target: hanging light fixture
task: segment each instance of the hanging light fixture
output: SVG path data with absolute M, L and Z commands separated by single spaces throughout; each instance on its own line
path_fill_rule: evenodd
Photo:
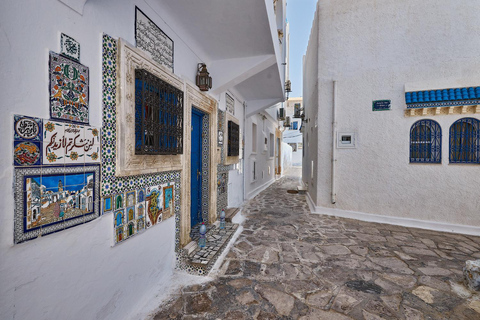
M 209 73 L 207 70 L 206 64 L 200 62 L 197 66 L 196 84 L 202 92 L 203 91 L 207 91 L 212 88 L 212 79 L 209 75 Z

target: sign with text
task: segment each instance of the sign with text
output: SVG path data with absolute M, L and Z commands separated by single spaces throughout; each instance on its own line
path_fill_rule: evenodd
M 391 100 L 374 100 L 372 103 L 372 111 L 383 111 L 390 110 L 391 108 Z

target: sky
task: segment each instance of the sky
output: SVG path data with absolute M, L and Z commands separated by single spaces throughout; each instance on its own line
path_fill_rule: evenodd
M 317 0 L 287 0 L 287 21 L 289 22 L 290 32 L 290 64 L 289 66 L 290 78 L 292 85 L 292 91 L 289 95 L 289 97 L 302 97 L 302 58 L 306 51 L 307 46 L 316 6 Z

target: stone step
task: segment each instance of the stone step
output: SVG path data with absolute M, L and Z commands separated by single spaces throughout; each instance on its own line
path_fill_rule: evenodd
M 205 276 L 221 254 L 225 249 L 226 245 L 234 234 L 238 227 L 238 224 L 226 223 L 225 229 L 219 229 L 217 226 L 213 225 L 206 235 L 206 246 L 203 248 L 198 247 L 198 241 L 193 241 L 188 244 L 189 247 L 187 264 L 195 267 L 204 269 Z
M 306 192 L 307 190 L 308 192 L 308 188 L 304 186 L 297 186 L 297 190 L 299 194 L 305 194 Z
M 240 211 L 240 208 L 227 208 L 225 212 L 225 221 L 228 222 L 232 222 L 232 220 L 236 214 Z

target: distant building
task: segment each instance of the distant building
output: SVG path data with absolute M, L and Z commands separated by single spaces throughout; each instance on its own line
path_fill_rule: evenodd
M 291 97 L 286 102 L 286 116 L 291 118 L 290 119 L 291 126 L 283 132 L 283 141 L 288 144 L 292 147 L 292 166 L 301 166 L 302 164 L 303 140 L 303 136 L 300 130 L 302 125 L 302 120 L 300 116 L 302 112 L 303 108 L 303 101 L 301 97 Z

